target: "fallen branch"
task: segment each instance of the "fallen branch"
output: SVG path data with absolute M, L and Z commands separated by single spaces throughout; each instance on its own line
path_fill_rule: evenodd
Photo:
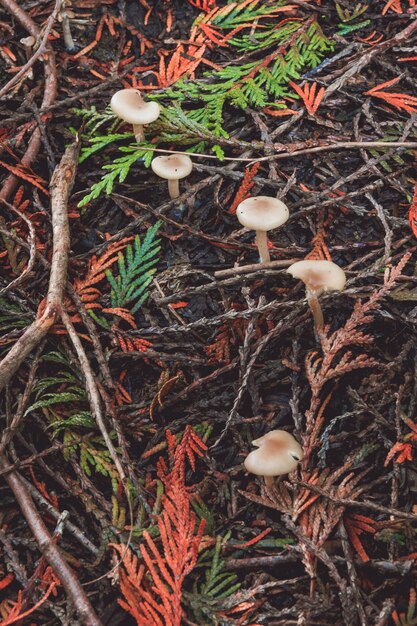
M 71 568 L 61 554 L 51 535 L 48 531 L 31 497 L 18 472 L 14 471 L 5 474 L 5 479 L 19 505 L 29 527 L 38 544 L 40 551 L 59 579 L 73 605 L 77 610 L 81 623 L 85 626 L 103 626 L 101 621 L 97 616 L 89 601 L 81 584 Z M 7 469 L 8 463 L 4 456 L 0 456 L 0 469 Z

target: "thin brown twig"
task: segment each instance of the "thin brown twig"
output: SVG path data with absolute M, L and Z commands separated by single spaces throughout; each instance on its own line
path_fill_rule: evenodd
M 0 290 L 0 296 L 5 294 L 6 292 L 20 284 L 32 270 L 35 262 L 36 257 L 35 230 L 33 224 L 25 215 L 12 205 L 2 198 L 0 198 L 0 202 L 6 205 L 10 210 L 14 212 L 25 222 L 28 227 L 29 233 L 29 259 L 26 267 L 22 273 L 5 287 Z
M 64 558 L 47 529 L 29 493 L 18 472 L 14 471 L 6 474 L 5 479 L 18 503 L 27 523 L 30 528 L 42 554 L 51 567 L 63 586 L 67 594 L 77 611 L 81 622 L 85 626 L 103 626 L 90 603 L 77 577 Z M 9 465 L 3 454 L 0 458 L 0 469 L 4 469 Z
M 44 54 L 48 45 L 48 38 L 62 4 L 62 0 L 57 0 L 53 11 L 49 18 L 45 27 L 42 39 L 36 51 L 27 62 L 13 78 L 0 89 L 0 98 L 4 96 L 28 71 L 34 64 L 39 57 Z

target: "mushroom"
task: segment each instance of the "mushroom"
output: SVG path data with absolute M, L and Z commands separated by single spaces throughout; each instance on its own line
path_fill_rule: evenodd
M 274 482 L 273 477 L 289 474 L 294 471 L 303 457 L 303 451 L 300 445 L 291 433 L 281 430 L 272 430 L 256 440 L 252 441 L 252 445 L 257 446 L 257 449 L 249 453 L 244 462 L 246 470 L 256 475 L 259 475 L 264 477 L 267 488 L 273 487 Z
M 29 61 L 33 53 L 33 48 L 36 42 L 36 40 L 34 36 L 30 35 L 28 36 L 20 39 L 20 43 L 24 46 L 25 50 L 25 52 L 26 60 Z M 32 67 L 31 67 L 28 72 L 28 78 L 32 80 L 34 76 Z
M 267 238 L 267 231 L 277 228 L 286 222 L 289 217 L 288 207 L 281 201 L 275 198 L 266 196 L 257 196 L 246 199 L 238 205 L 236 215 L 240 223 L 245 227 L 256 231 L 256 243 L 258 247 L 261 263 L 265 263 L 270 261 Z
M 332 262 L 327 260 L 302 260 L 291 265 L 287 270 L 293 277 L 301 280 L 305 283 L 307 300 L 313 315 L 316 329 L 322 328 L 324 322 L 322 310 L 318 298 L 323 292 L 334 291 L 341 291 L 345 288 L 346 278 L 345 272 L 339 266 Z
M 69 52 L 74 52 L 77 47 L 73 39 L 71 31 L 71 19 L 74 19 L 75 13 L 71 9 L 71 0 L 64 0 L 63 4 L 59 12 L 58 17 L 58 21 L 62 22 L 63 37 L 64 41 L 65 49 Z
M 115 115 L 126 122 L 132 124 L 135 137 L 138 142 L 144 141 L 144 134 L 143 125 L 152 123 L 160 116 L 160 106 L 155 102 L 146 102 L 142 97 L 139 91 L 135 89 L 124 89 L 116 92 L 113 96 L 110 103 L 111 108 Z
M 151 166 L 155 174 L 164 179 L 168 179 L 168 188 L 171 199 L 177 198 L 180 195 L 179 190 L 179 180 L 186 177 L 191 173 L 193 166 L 192 160 L 187 155 L 177 153 L 167 156 L 160 156 L 153 159 Z

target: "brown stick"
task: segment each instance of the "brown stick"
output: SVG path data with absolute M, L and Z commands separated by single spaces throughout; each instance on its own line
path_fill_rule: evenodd
M 78 612 L 81 622 L 85 626 L 104 626 L 96 614 L 89 601 L 80 582 L 61 554 L 51 535 L 48 531 L 31 497 L 18 472 L 13 471 L 5 475 L 5 480 L 12 491 L 29 526 L 39 546 L 40 551 L 50 565 L 62 584 L 69 598 Z M 0 456 L 0 469 L 6 469 L 8 465 L 5 456 Z
M 60 313 L 63 295 L 66 284 L 67 265 L 70 243 L 67 210 L 68 198 L 74 181 L 79 147 L 77 142 L 68 147 L 54 173 L 50 183 L 53 239 L 53 247 L 50 279 L 45 308 L 41 316 L 30 325 L 0 363 L 0 390 L 5 386 L 31 352 L 52 327 Z
M 288 259 L 271 261 L 267 263 L 260 263 L 244 265 L 244 266 L 230 268 L 214 272 L 215 278 L 220 278 L 242 274 L 246 274 L 256 272 L 265 269 L 272 269 L 284 267 L 288 267 L 300 259 L 298 258 L 294 258 L 292 259 Z

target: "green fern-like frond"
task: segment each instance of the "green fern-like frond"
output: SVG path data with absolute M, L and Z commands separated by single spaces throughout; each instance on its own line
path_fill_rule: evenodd
M 75 428 L 82 427 L 91 429 L 95 427 L 90 411 L 80 411 L 73 414 L 68 418 L 54 421 L 49 425 L 52 431 L 53 437 L 55 437 L 62 431 L 66 429 L 70 429 Z
M 148 297 L 148 288 L 152 280 L 156 270 L 156 264 L 158 260 L 158 253 L 160 249 L 159 241 L 156 237 L 156 233 L 161 223 L 162 222 L 158 222 L 148 230 L 145 237 L 142 242 L 139 235 L 136 236 L 133 245 L 129 244 L 126 248 L 125 253 L 120 252 L 118 258 L 118 275 L 115 277 L 110 270 L 106 270 L 106 276 L 111 288 L 111 303 L 113 308 L 125 308 L 130 305 L 130 310 L 132 314 L 136 313 Z
M 304 71 L 317 67 L 334 46 L 333 42 L 325 35 L 317 21 L 308 20 L 284 19 L 277 24 L 283 2 L 265 2 L 258 0 L 253 2 L 223 7 L 213 18 L 211 25 L 221 34 L 226 35 L 237 29 L 227 43 L 249 59 L 241 64 L 230 63 L 221 68 L 208 70 L 199 78 L 189 80 L 183 77 L 167 89 L 149 95 L 149 99 L 158 101 L 162 108 L 161 117 L 147 130 L 153 143 L 126 146 L 118 144 L 134 136 L 129 133 L 117 135 L 118 120 L 112 118 L 108 109 L 100 116 L 93 108 L 86 112 L 83 118 L 88 130 L 84 135 L 90 143 L 83 149 L 82 160 L 112 146 L 118 146 L 115 157 L 103 167 L 105 173 L 101 180 L 93 185 L 88 193 L 79 204 L 81 208 L 104 193 L 111 193 L 115 184 L 124 181 L 132 168 L 138 165 L 149 166 L 156 148 L 162 144 L 174 144 L 192 152 L 206 152 L 211 149 L 220 160 L 224 157 L 224 149 L 232 143 L 224 123 L 226 107 L 242 109 L 277 106 L 276 101 L 295 95 L 288 87 L 289 80 L 298 80 Z M 201 17 L 194 22 L 197 29 Z
M 82 208 L 92 200 L 98 198 L 104 192 L 108 194 L 112 193 L 115 181 L 124 182 L 134 164 L 141 161 L 148 167 L 153 157 L 153 145 L 151 151 L 145 147 L 139 149 L 135 146 L 118 147 L 120 152 L 125 153 L 124 156 L 114 159 L 111 163 L 103 166 L 103 170 L 107 170 L 107 172 L 98 183 L 92 185 L 91 190 L 77 205 Z M 98 137 L 93 145 L 96 151 L 100 150 L 103 146 L 107 145 L 105 138 Z
M 217 536 L 215 547 L 203 553 L 198 562 L 198 567 L 204 568 L 204 574 L 202 580 L 194 585 L 192 593 L 188 594 L 189 603 L 199 623 L 210 624 L 219 624 L 216 612 L 222 610 L 224 601 L 238 591 L 241 585 L 236 574 L 226 571 L 225 562 L 221 557 L 221 553 L 223 546 L 230 538 L 230 532 L 225 537 Z
M 96 473 L 110 479 L 113 490 L 116 494 L 118 488 L 120 477 L 112 461 L 110 453 L 104 445 L 102 438 L 98 436 L 92 436 L 87 440 L 80 442 L 78 441 L 79 437 L 69 429 L 64 430 L 64 442 L 66 446 L 64 449 L 64 459 L 69 460 L 72 454 L 79 455 L 79 464 L 87 476 L 91 476 Z M 110 436 L 115 439 L 115 433 L 111 432 Z

